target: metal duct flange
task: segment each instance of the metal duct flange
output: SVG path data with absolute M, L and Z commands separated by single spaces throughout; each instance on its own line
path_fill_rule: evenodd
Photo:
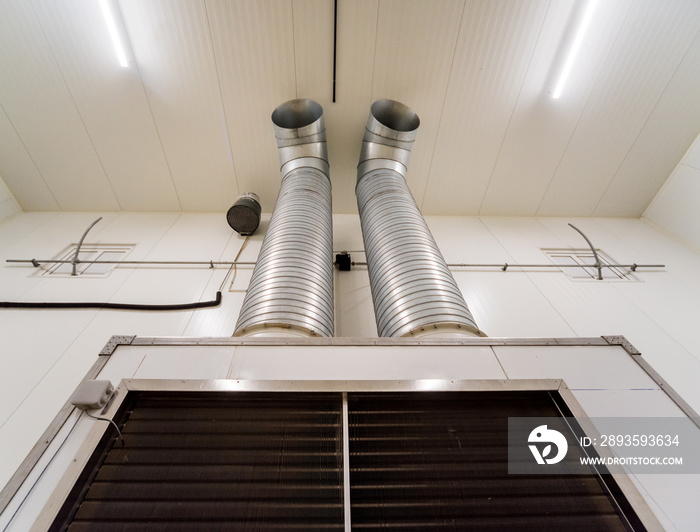
M 262 210 L 259 197 L 253 193 L 244 193 L 237 198 L 233 205 L 228 211 L 226 216 L 228 224 L 239 234 L 245 236 L 253 234 L 259 225 Z
M 378 332 L 379 336 L 388 337 L 435 334 L 483 335 L 478 329 L 462 295 L 423 218 L 406 183 L 405 176 L 407 163 L 420 121 L 415 112 L 401 103 L 390 100 L 381 100 L 373 103 L 367 123 L 359 165 L 356 192 Z
M 272 115 L 281 167 L 282 182 L 279 194 L 236 326 L 235 336 L 286 333 L 333 337 L 334 324 L 331 193 L 322 106 L 312 100 L 302 99 L 287 102 L 278 107 Z

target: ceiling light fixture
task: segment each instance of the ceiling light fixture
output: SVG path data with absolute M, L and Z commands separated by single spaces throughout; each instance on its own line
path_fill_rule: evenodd
M 589 0 L 587 7 L 568 56 L 560 77 L 552 96 L 553 99 L 559 99 L 572 67 L 583 41 L 584 36 L 592 18 L 593 13 L 598 2 L 598 0 Z
M 100 3 L 105 20 L 119 63 L 121 67 L 127 67 L 128 65 L 127 59 L 124 50 L 116 25 L 113 12 L 112 11 L 109 0 L 100 0 Z

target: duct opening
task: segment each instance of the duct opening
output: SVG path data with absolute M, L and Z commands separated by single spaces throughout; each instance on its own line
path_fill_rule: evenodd
M 420 124 L 420 120 L 417 114 L 411 109 L 399 102 L 384 99 L 374 102 L 371 107 L 371 113 L 377 121 L 386 127 L 399 132 L 410 132 L 416 130 Z
M 305 99 L 292 100 L 281 105 L 272 113 L 272 120 L 275 126 L 286 129 L 299 129 L 311 125 L 322 117 L 323 111 L 322 106 L 313 100 Z

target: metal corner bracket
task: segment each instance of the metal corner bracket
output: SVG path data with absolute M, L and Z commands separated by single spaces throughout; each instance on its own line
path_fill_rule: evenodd
M 629 355 L 641 355 L 641 352 L 637 349 L 622 335 L 615 335 L 611 336 L 601 336 L 608 344 L 621 346 Z
M 107 343 L 102 349 L 99 353 L 99 356 L 111 356 L 119 345 L 130 345 L 136 337 L 136 335 L 129 336 L 125 335 L 113 335 Z

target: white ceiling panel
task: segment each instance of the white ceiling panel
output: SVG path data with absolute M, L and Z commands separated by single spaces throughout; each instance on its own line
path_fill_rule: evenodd
M 637 138 L 697 34 L 700 17 L 700 4 L 695 0 L 660 2 L 656 0 L 638 0 L 630 11 L 610 54 L 604 65 L 599 79 L 542 202 L 538 214 L 547 215 L 577 215 L 590 216 Z
M 596 216 L 610 217 L 621 216 L 638 217 L 642 215 L 692 143 L 692 139 L 700 135 L 700 102 L 697 97 L 700 92 L 700 77 L 698 73 L 700 66 L 700 34 L 698 34 L 649 118 L 592 214 Z
M 413 147 L 406 179 L 418 204 L 421 206 L 440 122 L 440 118 L 458 36 L 464 1 L 438 0 L 427 2 L 420 0 L 382 0 L 379 5 L 372 96 L 372 100 L 389 98 L 403 102 L 416 111 L 421 120 L 420 130 Z
M 24 210 L 225 212 L 240 192 L 259 193 L 265 211 L 271 211 L 280 188 L 279 166 L 270 116 L 275 107 L 292 98 L 313 98 L 325 109 L 335 213 L 356 213 L 354 186 L 364 124 L 373 100 L 391 97 L 415 109 L 422 122 L 408 168 L 408 183 L 424 213 L 439 215 L 484 215 L 639 216 L 700 131 L 700 2 L 696 0 L 599 0 L 561 99 L 551 96 L 590 0 L 338 0 L 324 0 L 107 0 L 120 12 L 118 28 L 127 45 L 128 68 L 118 66 L 97 1 L 7 0 L 0 2 L 0 171 Z M 336 102 L 332 102 L 334 67 L 336 72 Z
M 444 211 L 456 214 L 477 214 L 512 114 L 548 5 L 544 0 L 520 2 L 482 0 L 467 3 L 462 19 L 461 30 L 440 122 L 440 130 L 431 168 L 424 204 L 426 212 Z
M 81 0 L 65 0 L 59 3 L 48 0 L 32 0 L 33 7 L 72 98 L 122 209 L 132 211 L 177 211 L 181 209 L 137 69 L 133 61 L 128 68 L 114 68 L 118 62 L 99 2 L 85 2 Z
M 570 50 L 572 38 L 584 14 L 586 3 L 569 0 L 550 3 L 534 52 L 486 191 L 478 210 L 472 210 L 469 214 L 494 215 L 535 215 L 589 99 L 600 72 L 601 59 L 606 57 L 631 6 L 631 0 L 610 0 L 598 3 L 596 15 L 580 50 L 562 96 L 555 100 L 552 95 Z
M 204 2 L 162 0 L 146 2 L 139 0 L 121 0 L 121 9 L 138 66 L 172 178 L 182 209 L 189 212 L 224 211 L 230 207 L 238 193 L 238 189 L 218 75 Z
M 214 49 L 239 187 L 242 192 L 253 191 L 260 195 L 264 210 L 270 211 L 275 201 L 280 184 L 279 167 L 270 115 L 277 105 L 298 96 L 296 88 L 293 16 L 291 0 L 284 1 L 264 0 L 252 2 L 244 0 L 207 0 L 206 4 Z
M 0 3 L 0 103 L 62 210 L 119 210 L 119 205 L 68 89 L 62 74 L 57 65 L 51 48 L 29 2 L 14 1 Z M 6 177 L 11 184 L 17 179 L 11 175 Z
M 0 156 L 0 171 L 6 184 L 12 191 L 18 202 L 27 210 L 58 210 L 59 206 L 16 131 L 3 109 L 0 107 L 0 146 L 2 146 L 2 156 Z
M 326 122 L 331 179 L 333 188 L 333 208 L 335 212 L 349 213 L 357 210 L 354 190 L 356 179 L 356 168 L 358 163 L 364 130 L 372 99 L 372 86 L 379 0 L 366 0 L 361 2 L 350 2 L 344 1 L 338 3 L 338 16 L 339 24 L 338 33 L 336 73 L 336 104 L 325 100 L 318 100 L 323 105 Z

